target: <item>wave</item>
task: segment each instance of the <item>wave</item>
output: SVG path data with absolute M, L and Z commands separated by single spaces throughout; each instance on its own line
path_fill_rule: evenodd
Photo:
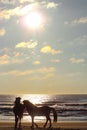
M 57 110 L 59 120 L 74 120 L 72 119 L 77 120 L 87 120 L 87 102 L 86 104 L 87 99 L 87 95 L 83 96 L 84 95 L 78 95 L 80 96 L 76 95 L 77 96 L 69 95 L 57 95 L 51 96 L 51 95 L 49 96 L 45 95 L 47 96 L 43 95 L 45 96 L 40 96 L 38 97 L 37 95 L 37 99 L 39 99 L 38 101 L 40 100 L 41 101 L 36 103 L 37 106 L 41 106 L 46 105 L 50 106 L 56 109 L 56 112 Z M 7 95 L 9 96 L 1 96 L 0 101 L 0 120 L 3 119 L 7 119 L 8 116 L 9 118 L 9 120 L 14 119 L 14 116 L 12 108 L 13 108 L 15 96 L 11 96 Z M 34 100 L 35 96 L 34 94 L 34 97 L 32 96 L 29 95 L 30 98 L 28 99 L 32 99 L 32 97 L 33 97 Z M 26 114 L 25 116 L 27 116 Z M 52 117 L 52 114 L 51 115 Z

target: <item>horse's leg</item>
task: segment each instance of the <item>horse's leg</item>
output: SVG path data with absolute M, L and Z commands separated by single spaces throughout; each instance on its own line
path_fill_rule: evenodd
M 15 128 L 17 128 L 18 120 L 18 118 L 16 114 L 15 116 Z
M 44 128 L 45 128 L 48 122 L 48 117 L 46 117 L 46 123 L 44 124 Z
M 38 128 L 38 126 L 34 121 L 35 126 Z
M 30 127 L 34 128 L 34 124 L 37 128 L 38 126 L 34 121 L 34 117 L 32 117 L 32 126 Z
M 34 128 L 34 118 L 35 117 L 31 116 L 32 120 L 32 124 L 31 128 Z
M 49 128 L 53 127 L 52 126 L 50 116 L 49 119 L 49 124 L 50 122 Z

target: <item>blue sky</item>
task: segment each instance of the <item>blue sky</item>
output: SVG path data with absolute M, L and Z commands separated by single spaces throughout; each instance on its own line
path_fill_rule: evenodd
M 38 94 L 44 93 L 51 94 L 87 94 L 87 0 L 30 0 L 1 0 L 0 3 L 0 94 L 16 94 L 20 93 L 21 94 L 25 93 Z

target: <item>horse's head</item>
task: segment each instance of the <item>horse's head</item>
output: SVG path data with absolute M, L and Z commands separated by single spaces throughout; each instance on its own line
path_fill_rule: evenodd
M 33 104 L 28 100 L 24 100 L 23 103 L 25 107 L 30 107 L 30 108 L 34 106 L 34 104 Z
M 25 105 L 29 104 L 29 101 L 27 100 L 25 100 L 23 101 L 24 105 Z

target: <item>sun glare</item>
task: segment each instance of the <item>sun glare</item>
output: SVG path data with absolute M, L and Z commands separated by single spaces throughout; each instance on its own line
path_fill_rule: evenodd
M 42 17 L 38 12 L 33 12 L 29 14 L 25 17 L 25 23 L 27 26 L 28 27 L 34 29 L 39 28 L 41 26 L 43 22 Z

